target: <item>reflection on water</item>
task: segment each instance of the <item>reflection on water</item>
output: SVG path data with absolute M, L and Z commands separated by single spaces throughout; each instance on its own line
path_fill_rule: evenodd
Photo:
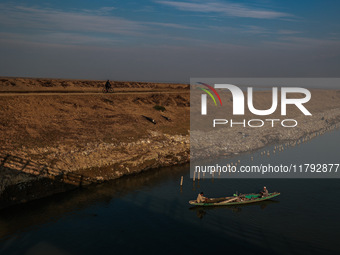
M 141 174 L 128 176 L 106 183 L 90 186 L 70 192 L 54 195 L 54 196 L 38 200 L 25 204 L 19 205 L 0 211 L 0 238 L 8 237 L 18 232 L 25 231 L 28 227 L 40 225 L 50 221 L 55 221 L 64 215 L 70 213 L 74 213 L 85 209 L 92 206 L 106 206 L 110 204 L 111 200 L 117 197 L 122 197 L 130 192 L 137 192 L 138 190 L 156 186 L 167 180 L 176 180 L 182 175 L 187 173 L 188 165 L 183 165 L 179 167 L 170 167 L 162 169 L 157 169 L 145 172 Z
M 266 201 L 255 203 L 239 205 L 225 206 L 213 206 L 205 207 L 193 206 L 189 208 L 189 210 L 196 212 L 197 217 L 201 219 L 206 215 L 206 211 L 213 210 L 221 210 L 221 213 L 226 210 L 230 210 L 234 213 L 242 213 L 242 209 L 246 208 L 247 207 L 258 207 L 262 210 L 263 210 L 269 206 L 270 204 L 274 204 L 279 203 L 279 201 L 271 200 L 266 200 Z
M 85 254 L 122 253 L 127 254 L 146 253 L 169 254 L 198 253 L 265 254 L 338 254 L 340 250 L 338 243 L 340 224 L 338 219 L 340 212 L 340 204 L 336 202 L 340 194 L 339 179 L 214 179 L 202 179 L 194 184 L 189 178 L 189 166 L 185 165 L 146 172 L 136 176 L 131 176 L 107 183 L 88 187 L 79 190 L 58 195 L 0 211 L 0 254 Z M 220 197 L 234 194 L 236 191 L 244 193 L 256 192 L 266 185 L 270 192 L 278 191 L 282 194 L 273 200 L 239 206 L 192 208 L 187 201 L 197 198 L 197 193 L 203 191 L 207 197 Z M 302 145 L 297 149 L 299 158 L 309 161 L 311 157 L 316 158 L 325 153 L 326 148 L 339 149 L 340 132 L 336 131 Z M 293 159 L 288 150 L 272 158 L 272 163 L 280 163 L 288 158 Z M 338 153 L 327 153 L 329 160 L 339 162 Z M 179 185 L 181 176 L 184 176 L 183 188 Z

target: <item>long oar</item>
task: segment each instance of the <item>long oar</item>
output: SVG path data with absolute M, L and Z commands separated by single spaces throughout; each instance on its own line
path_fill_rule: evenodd
M 236 197 L 231 199 L 218 203 L 220 204 L 224 204 L 234 201 L 238 199 L 238 197 Z

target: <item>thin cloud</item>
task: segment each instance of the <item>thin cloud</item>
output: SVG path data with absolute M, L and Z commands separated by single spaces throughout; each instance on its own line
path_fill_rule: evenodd
M 274 35 L 276 34 L 282 36 L 287 35 L 294 35 L 302 33 L 301 31 L 289 30 L 276 30 L 263 27 L 259 26 L 250 25 L 248 26 L 243 26 L 244 30 L 242 31 L 243 33 L 254 34 L 269 34 Z
M 24 42 L 33 43 L 39 41 L 40 43 L 51 44 L 55 44 L 56 41 L 61 45 L 91 45 L 106 46 L 115 45 L 124 42 L 121 40 L 98 36 L 94 37 L 95 36 L 89 36 L 81 34 L 66 33 L 58 32 L 57 33 L 39 34 L 29 34 L 29 35 L 13 33 L 0 33 L 0 37 L 2 42 Z
M 320 49 L 327 49 L 331 48 L 333 49 L 337 49 L 336 51 L 337 53 L 340 49 L 340 41 L 338 40 L 324 39 L 320 39 L 307 37 L 287 36 L 278 37 L 276 41 L 271 41 L 263 42 L 267 45 L 268 45 L 272 46 L 276 48 L 293 49 L 300 50 L 315 49 L 319 48 Z
M 152 26 L 158 26 L 182 29 L 195 29 L 192 27 L 174 23 L 150 22 L 136 21 L 110 15 L 99 15 L 111 10 L 115 7 L 104 7 L 97 10 L 85 10 L 69 12 L 51 9 L 43 9 L 21 6 L 14 6 L 10 7 L 5 5 L 0 5 L 0 23 L 5 27 L 32 29 L 36 31 L 65 31 L 105 33 L 112 34 L 140 35 L 152 28 Z
M 204 1 L 194 2 L 172 1 L 158 1 L 158 0 L 154 2 L 161 4 L 173 7 L 179 10 L 184 11 L 196 12 L 207 13 L 218 13 L 234 17 L 250 18 L 263 19 L 275 19 L 287 17 L 290 17 L 291 15 L 287 13 L 279 12 L 271 10 L 260 9 L 249 7 L 243 4 L 229 3 L 216 2 L 210 1 L 208 2 Z
M 283 35 L 289 35 L 303 33 L 301 31 L 289 30 L 280 30 L 276 33 Z
M 39 9 L 30 7 L 18 6 L 13 7 L 1 6 L 0 17 L 0 22 L 4 27 L 18 29 L 29 29 L 29 31 L 40 32 L 51 32 L 49 31 L 58 32 L 75 32 L 80 33 L 88 32 L 101 33 L 116 34 L 135 35 L 140 34 L 140 31 L 148 28 L 144 26 L 141 23 L 118 17 L 104 16 L 96 14 L 95 11 L 92 13 L 71 12 L 49 9 Z
M 200 28 L 189 26 L 179 24 L 171 23 L 152 22 L 146 22 L 143 24 L 148 24 L 157 26 L 173 28 L 184 29 L 190 29 L 190 30 L 194 29 L 198 29 Z
M 281 37 L 280 39 L 284 41 L 300 44 L 305 45 L 318 45 L 320 46 L 339 45 L 340 41 L 338 40 L 321 39 L 304 37 L 300 37 L 292 36 L 293 37 L 288 36 L 286 37 Z
M 111 7 L 103 7 L 99 8 L 99 10 L 105 12 L 109 12 L 116 9 L 116 7 L 109 6 Z
M 109 7 L 102 7 L 98 9 L 82 9 L 81 11 L 86 13 L 90 13 L 100 15 L 107 15 L 111 13 L 112 11 L 118 9 L 115 7 L 111 6 Z
M 250 25 L 248 26 L 243 26 L 244 28 L 243 33 L 254 34 L 268 34 L 272 33 L 272 31 L 266 28 L 258 26 Z

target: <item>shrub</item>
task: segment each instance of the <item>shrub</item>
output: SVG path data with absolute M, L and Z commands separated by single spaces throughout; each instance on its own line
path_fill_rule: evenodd
M 153 108 L 158 111 L 160 111 L 164 112 L 166 110 L 164 106 L 157 105 L 156 104 Z

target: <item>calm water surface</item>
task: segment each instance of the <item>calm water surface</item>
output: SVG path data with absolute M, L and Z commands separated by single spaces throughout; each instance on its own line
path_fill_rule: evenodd
M 210 254 L 215 253 L 222 254 L 340 254 L 340 179 L 206 179 L 194 184 L 189 178 L 188 164 L 183 166 L 161 169 L 103 184 L 59 195 L 0 211 L 0 254 L 136 254 L 140 253 L 157 254 Z M 296 148 L 291 148 L 266 160 L 274 164 L 303 159 L 307 162 L 317 158 L 339 163 L 340 150 L 340 130 L 326 134 Z M 191 208 L 187 201 L 196 197 L 198 192 L 204 191 L 207 196 L 216 197 L 230 195 L 237 191 L 244 193 L 257 191 L 265 185 L 272 191 L 280 191 L 282 195 L 272 201 L 235 207 L 201 208 Z M 179 185 L 181 175 L 185 177 L 182 190 Z M 255 153 L 255 163 L 263 160 Z M 241 159 L 251 157 L 242 154 Z

